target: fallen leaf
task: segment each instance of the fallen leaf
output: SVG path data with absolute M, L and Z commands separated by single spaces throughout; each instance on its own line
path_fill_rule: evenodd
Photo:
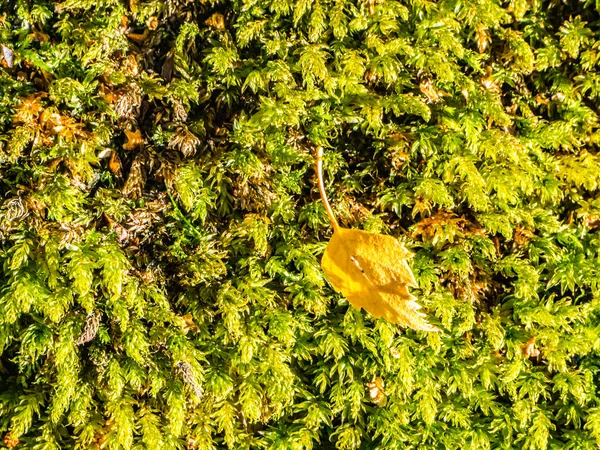
M 426 321 L 425 314 L 418 311 L 421 307 L 409 291 L 409 287 L 418 287 L 407 260 L 413 255 L 399 242 L 394 237 L 344 228 L 338 225 L 335 216 L 326 196 L 322 173 L 322 162 L 323 148 L 317 147 L 317 169 L 319 188 L 324 205 L 334 230 L 333 235 L 322 258 L 321 265 L 329 281 L 335 290 L 343 294 L 355 308 L 364 310 L 377 318 L 384 318 L 390 322 L 417 330 L 430 331 L 440 331 Z
M 411 253 L 393 237 L 357 230 L 337 227 L 326 249 L 321 264 L 327 278 L 334 288 L 345 296 L 354 307 L 364 309 L 376 318 L 382 317 L 391 322 L 417 330 L 432 331 L 440 331 L 427 322 L 424 313 L 417 311 L 421 308 L 416 299 L 409 291 L 409 287 L 418 287 L 408 263 Z

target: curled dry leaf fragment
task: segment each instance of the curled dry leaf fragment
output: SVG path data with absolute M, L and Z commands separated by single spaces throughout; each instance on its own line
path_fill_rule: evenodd
M 186 314 L 182 316 L 183 321 L 185 325 L 182 326 L 183 331 L 187 332 L 188 330 L 199 331 L 199 329 L 195 322 L 194 322 L 192 314 Z
M 541 354 L 540 353 L 539 349 L 536 347 L 535 342 L 535 337 L 531 337 L 528 342 L 523 345 L 522 348 L 523 352 L 525 356 L 530 358 L 533 357 L 537 357 Z
M 401 356 L 401 354 L 396 347 L 393 346 L 389 348 L 391 356 L 396 359 L 400 358 Z
M 138 33 L 131 33 L 127 34 L 127 38 L 138 44 L 142 44 L 149 36 L 149 30 L 147 29 L 146 28 L 142 34 Z
M 110 156 L 109 164 L 109 168 L 114 174 L 119 175 L 121 174 L 121 162 L 116 152 L 113 151 Z
M 1 45 L 1 46 L 3 57 L 5 61 L 8 68 L 12 68 L 14 63 L 14 54 L 11 48 L 8 47 L 4 45 Z
M 317 148 L 317 169 L 321 196 L 334 229 L 334 233 L 324 253 L 321 264 L 327 278 L 335 290 L 343 294 L 355 308 L 364 309 L 376 318 L 384 318 L 390 322 L 417 330 L 430 331 L 440 331 L 427 322 L 425 314 L 417 310 L 421 308 L 416 299 L 409 291 L 409 287 L 418 287 L 408 262 L 412 254 L 394 237 L 340 227 L 326 198 L 322 176 L 322 148 Z
M 4 445 L 9 449 L 14 448 L 19 444 L 19 439 L 17 438 L 12 437 L 11 433 L 8 433 L 4 436 L 3 441 Z
M 375 377 L 372 382 L 367 383 L 367 387 L 369 390 L 369 394 L 372 401 L 376 404 L 381 407 L 385 406 L 387 402 L 387 397 L 384 390 L 385 384 L 381 377 Z
M 152 16 L 148 18 L 145 23 L 149 30 L 155 30 L 158 28 L 159 22 L 157 17 L 156 16 Z
M 225 19 L 223 15 L 219 13 L 213 13 L 204 23 L 208 26 L 218 30 L 224 30 L 225 28 Z

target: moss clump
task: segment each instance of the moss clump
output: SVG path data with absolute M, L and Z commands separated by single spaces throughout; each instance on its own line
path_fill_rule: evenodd
M 324 1 L 248 0 L 210 3 L 197 0 L 0 0 L 0 330 L 0 429 L 5 447 L 41 449 L 456 449 L 595 449 L 600 443 L 599 373 L 600 173 L 598 121 L 600 16 L 592 1 Z M 313 146 L 324 146 L 327 190 L 342 226 L 395 235 L 416 254 L 411 264 L 420 288 L 412 291 L 442 332 L 433 334 L 405 330 L 355 310 L 328 285 L 318 263 L 331 232 L 315 183 Z

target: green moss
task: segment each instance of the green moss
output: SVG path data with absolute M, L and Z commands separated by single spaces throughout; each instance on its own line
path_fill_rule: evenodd
M 598 154 L 599 11 L 596 2 L 500 1 L 235 1 L 0 0 L 0 307 L 0 430 L 6 447 L 41 449 L 456 449 L 595 449 L 600 445 L 600 318 L 600 158 Z M 417 253 L 411 264 L 420 286 L 414 293 L 442 334 L 406 331 L 354 309 L 330 288 L 318 264 L 331 231 L 314 182 L 314 146 L 324 146 L 328 194 L 342 225 L 395 235 Z M 381 378 L 385 400 L 367 384 Z

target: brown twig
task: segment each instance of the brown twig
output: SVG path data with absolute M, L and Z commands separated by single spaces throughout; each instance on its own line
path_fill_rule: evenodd
M 319 146 L 316 149 L 316 156 L 318 183 L 320 194 L 328 216 L 331 223 L 334 229 L 334 232 L 339 229 L 339 225 L 336 219 L 332 209 L 328 201 L 325 190 L 322 165 L 323 159 L 323 148 Z

